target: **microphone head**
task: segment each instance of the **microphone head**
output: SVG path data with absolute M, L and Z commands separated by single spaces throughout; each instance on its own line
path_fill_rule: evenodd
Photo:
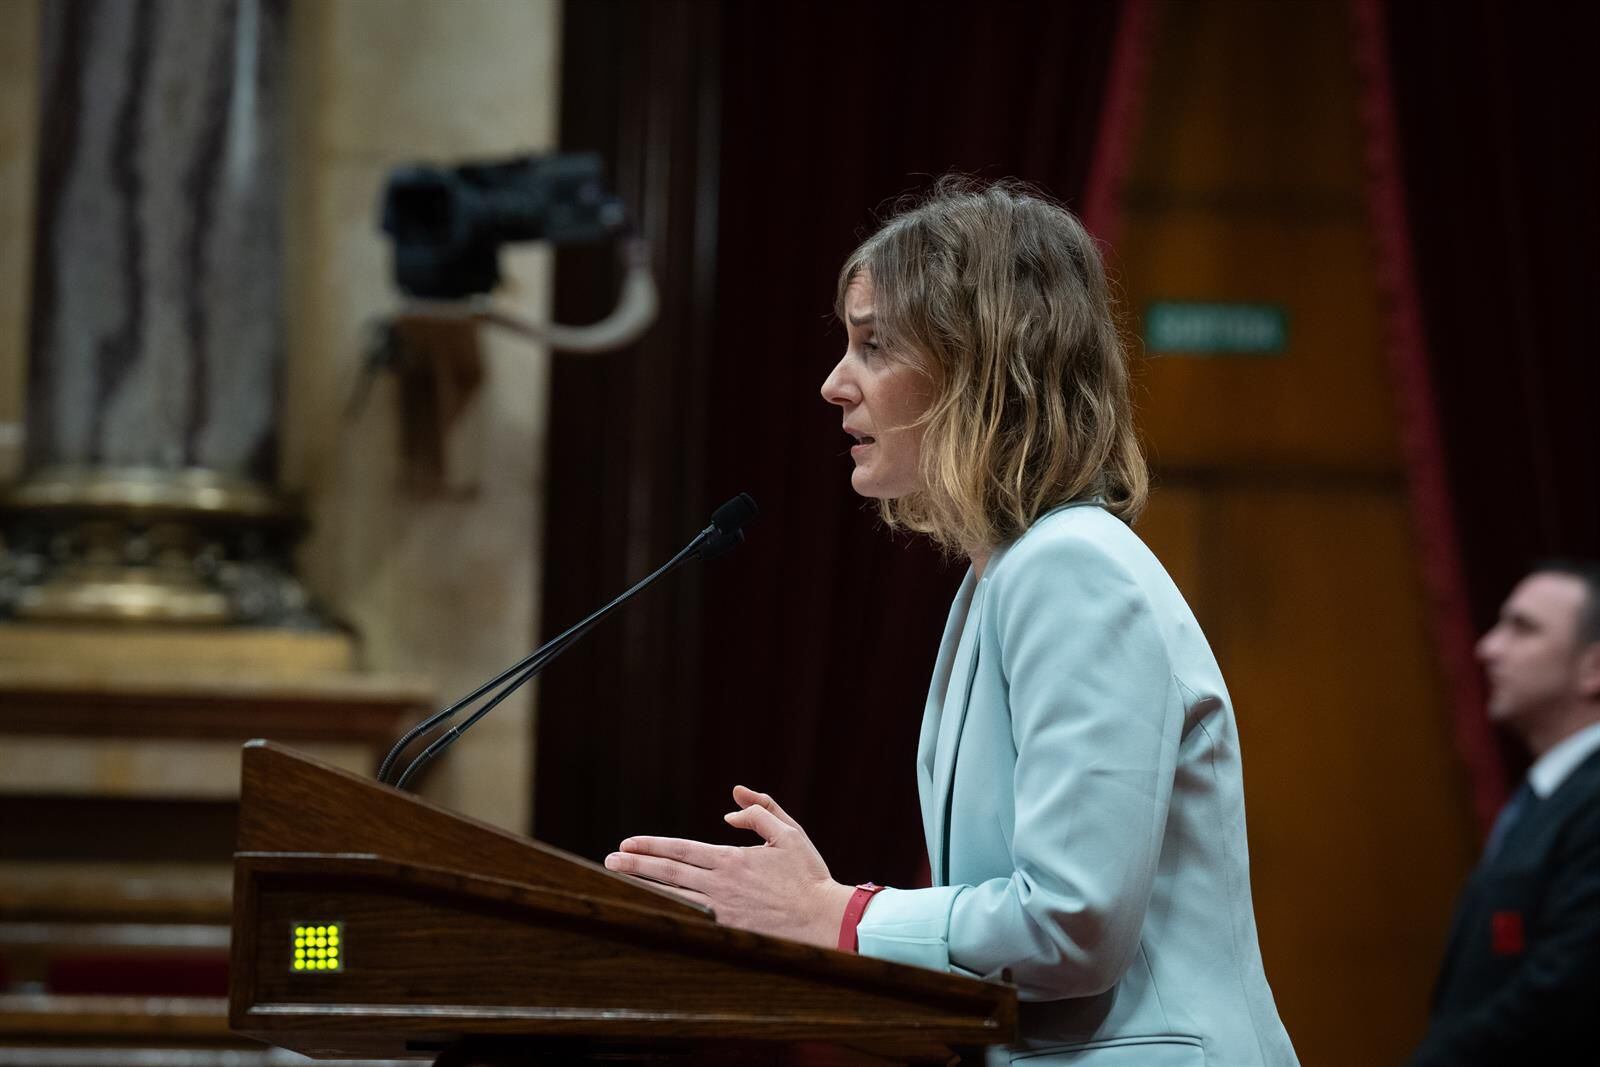
M 719 532 L 706 540 L 697 553 L 699 560 L 708 561 L 717 558 L 730 552 L 744 542 L 744 534 L 742 530 L 733 530 L 725 532 Z
M 759 510 L 751 495 L 742 492 L 735 497 L 729 500 L 716 509 L 711 518 L 711 524 L 725 534 L 740 530 L 757 514 Z
M 743 528 L 757 513 L 759 509 L 749 493 L 741 493 L 720 506 L 712 515 L 710 528 L 701 535 L 705 538 L 695 555 L 702 561 L 714 559 L 726 554 L 744 542 Z

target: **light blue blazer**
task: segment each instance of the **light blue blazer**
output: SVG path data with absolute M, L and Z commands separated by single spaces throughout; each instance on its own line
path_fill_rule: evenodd
M 884 891 L 874 897 L 858 930 L 863 954 L 957 973 L 1013 981 L 1019 989 L 1023 1043 L 991 1058 L 1080 1067 L 1289 1067 L 1297 1063 L 1263 971 L 1251 902 L 1239 746 L 1230 700 L 1214 657 L 1186 602 L 1154 556 L 1124 523 L 1093 503 L 1058 507 L 990 559 L 980 581 L 969 572 L 952 606 L 930 689 L 918 753 L 919 793 L 934 888 Z

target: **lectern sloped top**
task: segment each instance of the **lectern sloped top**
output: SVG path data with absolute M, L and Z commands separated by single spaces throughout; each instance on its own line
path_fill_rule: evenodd
M 432 1057 L 467 1040 L 525 1040 L 639 1056 L 666 1048 L 777 1048 L 791 1042 L 819 1042 L 898 1062 L 946 1062 L 960 1049 L 1010 1041 L 1015 1033 L 1016 999 L 1012 988 L 729 929 L 687 902 L 585 860 L 459 815 L 266 741 L 245 746 L 233 926 L 229 1023 L 236 1032 L 316 1057 Z
M 243 746 L 238 852 L 293 852 L 331 854 L 370 854 L 621 902 L 689 916 L 706 916 L 704 911 L 668 893 L 617 875 L 587 860 L 451 811 L 416 796 L 329 765 L 276 743 L 256 740 Z

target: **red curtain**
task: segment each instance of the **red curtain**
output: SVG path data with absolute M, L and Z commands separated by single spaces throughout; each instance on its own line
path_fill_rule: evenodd
M 1471 637 L 1491 625 L 1506 592 L 1534 558 L 1551 554 L 1600 555 L 1600 417 L 1600 353 L 1587 314 L 1600 285 L 1600 209 L 1600 97 L 1593 93 L 1590 51 L 1600 25 L 1600 10 L 1591 6 L 1515 5 L 1498 0 L 1467 0 L 1449 5 L 1355 0 L 1368 84 L 1369 159 L 1374 165 L 1377 230 L 1401 365 L 1402 405 L 1425 551 L 1435 589 L 1445 661 L 1455 668 L 1458 736 L 1475 782 L 1480 816 L 1489 817 L 1504 786 L 1483 712 L 1470 656 Z

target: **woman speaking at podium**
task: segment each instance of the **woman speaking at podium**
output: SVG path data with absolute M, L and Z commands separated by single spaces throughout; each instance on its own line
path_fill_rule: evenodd
M 928 199 L 894 217 L 852 254 L 840 272 L 837 307 L 849 344 L 821 388 L 854 441 L 852 488 L 877 501 L 888 524 L 921 532 L 971 561 L 951 608 L 928 695 L 916 765 L 933 888 L 901 889 L 838 885 L 802 829 L 774 799 L 739 786 L 728 822 L 761 835 L 766 847 L 738 848 L 668 838 L 628 838 L 606 866 L 670 884 L 730 925 L 960 974 L 1004 978 L 1019 987 L 1023 1043 L 1011 1056 L 1076 1067 L 1291 1065 L 1297 1061 L 1264 975 L 1252 911 L 1238 739 L 1228 693 L 1207 642 L 1174 583 L 1129 526 L 1146 499 L 1147 473 L 1132 426 L 1127 365 L 1096 244 L 1071 213 L 1021 186 L 943 182 Z

